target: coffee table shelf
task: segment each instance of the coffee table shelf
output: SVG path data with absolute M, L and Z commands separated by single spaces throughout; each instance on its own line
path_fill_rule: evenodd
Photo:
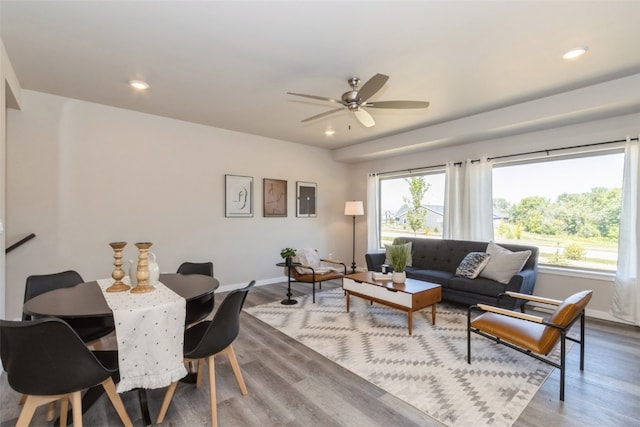
M 441 285 L 407 278 L 405 283 L 395 283 L 390 280 L 378 280 L 373 278 L 372 271 L 363 273 L 356 273 L 348 275 L 343 278 L 343 288 L 346 293 L 346 311 L 349 312 L 351 295 L 407 312 L 408 318 L 408 327 L 409 335 L 412 335 L 413 312 L 432 306 L 432 322 L 435 326 L 436 318 L 436 304 L 441 301 L 442 295 Z

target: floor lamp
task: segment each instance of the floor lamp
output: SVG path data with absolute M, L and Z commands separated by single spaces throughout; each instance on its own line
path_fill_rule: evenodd
M 353 216 L 353 238 L 352 245 L 353 245 L 351 273 L 356 273 L 355 252 L 355 222 L 356 216 L 360 216 L 364 215 L 363 201 L 347 201 L 345 204 L 344 216 Z

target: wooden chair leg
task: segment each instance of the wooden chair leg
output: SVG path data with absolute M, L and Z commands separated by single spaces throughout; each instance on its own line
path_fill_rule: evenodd
M 28 427 L 37 407 L 52 402 L 55 404 L 56 401 L 60 399 L 65 399 L 69 396 L 67 395 L 37 396 L 33 395 L 26 395 L 22 410 L 16 423 L 16 427 Z
M 172 382 L 169 386 L 165 395 L 156 423 L 160 424 L 163 422 L 169 407 L 171 401 L 176 389 L 178 382 Z
M 24 405 L 25 401 L 26 401 L 27 395 L 23 394 L 22 393 L 20 400 L 19 399 L 19 404 L 20 406 Z
M 207 360 L 209 375 L 210 400 L 211 422 L 211 427 L 217 427 L 217 400 L 216 396 L 215 373 L 215 363 L 214 356 L 208 356 Z
M 50 402 L 47 407 L 47 421 L 51 421 L 54 419 L 56 406 L 56 401 L 52 402 Z
M 77 391 L 71 394 L 72 407 L 73 421 L 73 427 L 82 427 L 82 411 L 81 392 Z
M 28 427 L 37 407 L 41 404 L 39 396 L 32 396 L 28 395 L 30 396 L 26 396 L 22 409 L 16 424 L 16 427 Z
M 229 359 L 231 366 L 237 381 L 241 390 L 242 395 L 246 395 L 248 394 L 246 386 L 234 351 L 232 345 L 229 345 L 224 351 Z
M 196 378 L 196 388 L 198 388 L 201 386 L 202 380 L 202 374 L 204 367 L 204 359 L 199 359 L 198 362 L 198 370 Z
M 59 423 L 60 427 L 67 427 L 68 407 L 69 403 L 69 399 L 70 398 L 66 397 L 62 399 L 61 399 Z
M 106 380 L 101 383 L 106 393 L 119 416 L 122 422 L 125 427 L 132 427 L 133 425 L 130 419 L 122 401 L 118 393 L 117 393 L 115 385 L 112 378 L 108 377 Z M 75 427 L 75 415 L 74 417 L 74 427 Z M 74 415 L 75 413 L 75 407 L 74 409 Z

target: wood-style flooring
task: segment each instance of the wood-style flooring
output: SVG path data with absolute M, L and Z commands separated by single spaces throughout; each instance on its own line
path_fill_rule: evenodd
M 227 359 L 223 356 L 216 358 L 216 371 L 218 420 L 220 426 L 364 426 L 440 426 L 440 423 L 251 316 L 243 312 L 241 316 L 241 332 L 234 345 L 249 393 L 242 397 Z M 519 426 L 640 426 L 640 328 L 591 319 L 587 319 L 585 372 L 579 372 L 579 348 L 575 345 L 569 353 L 565 397 L 565 403 L 558 400 L 559 377 L 557 369 L 552 373 L 514 425 Z M 201 388 L 180 383 L 162 426 L 209 426 L 208 385 L 206 381 Z M 1 427 L 14 426 L 20 410 L 19 397 L 7 384 L 6 373 L 2 373 L 0 379 Z M 103 396 L 84 416 L 84 426 L 117 426 L 121 424 L 107 398 Z M 259 305 L 283 299 L 286 292 L 286 283 L 255 287 L 249 294 L 244 307 Z M 136 391 L 121 394 L 127 410 L 136 427 L 143 425 Z M 149 390 L 149 406 L 154 420 L 160 408 L 165 389 Z M 32 426 L 48 426 L 45 406 L 36 411 Z M 310 292 L 310 285 L 295 282 L 292 286 L 294 298 Z M 324 282 L 323 289 L 338 288 L 339 282 Z M 103 344 L 106 348 L 113 343 L 107 338 Z M 223 299 L 224 293 L 217 296 L 217 304 Z

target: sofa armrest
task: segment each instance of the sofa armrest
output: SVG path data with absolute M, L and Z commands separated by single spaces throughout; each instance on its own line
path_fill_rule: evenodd
M 537 270 L 524 270 L 515 274 L 510 280 L 508 284 L 504 290 L 514 292 L 525 294 L 532 294 L 534 289 L 535 283 L 537 276 Z
M 386 253 L 366 253 L 365 258 L 366 262 L 368 271 L 375 271 L 380 272 L 381 270 L 380 266 L 385 262 L 386 257 Z
M 533 292 L 537 275 L 537 269 L 527 269 L 514 274 L 505 288 L 505 293 L 499 296 L 498 297 L 498 301 L 501 306 L 513 309 L 520 308 L 524 310 L 525 299 L 513 298 L 508 295 L 509 292 L 513 292 L 521 294 L 531 295 Z

